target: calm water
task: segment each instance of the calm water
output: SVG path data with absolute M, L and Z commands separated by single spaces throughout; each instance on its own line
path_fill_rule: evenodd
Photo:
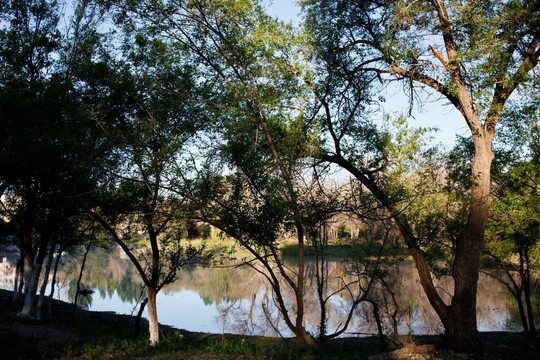
M 178 279 L 158 294 L 158 316 L 160 323 L 191 331 L 267 335 L 276 335 L 274 328 L 279 329 L 283 336 L 291 335 L 280 318 L 273 304 L 272 294 L 262 276 L 249 267 L 204 268 L 195 266 L 187 268 L 178 274 Z M 142 284 L 133 266 L 120 249 L 106 250 L 97 249 L 89 253 L 81 287 L 94 290 L 93 294 L 82 298 L 82 305 L 94 311 L 114 311 L 120 314 L 137 314 L 140 300 L 145 297 Z M 404 263 L 392 270 L 391 286 L 394 290 L 399 306 L 396 313 L 389 294 L 379 289 L 373 293 L 382 305 L 382 317 L 386 332 L 392 332 L 392 314 L 397 319 L 399 333 L 429 334 L 438 333 L 443 329 L 424 295 L 412 264 Z M 497 281 L 481 274 L 479 285 L 477 314 L 479 331 L 519 330 L 516 320 L 517 311 L 511 300 Z M 82 253 L 64 256 L 54 297 L 66 301 L 73 301 Z M 309 329 L 317 329 L 320 313 L 317 295 L 314 285 L 314 274 L 315 264 L 308 262 L 306 272 L 308 276 L 305 298 L 307 310 L 305 326 Z M 377 331 L 370 304 L 363 304 L 357 310 L 346 336 L 373 334 Z M 330 300 L 327 307 L 329 316 L 328 327 L 330 331 L 338 327 L 347 313 L 350 302 L 347 292 L 338 292 Z M 0 287 L 11 290 L 13 285 L 15 254 L 2 254 L 0 258 Z M 339 289 L 343 264 L 338 261 L 331 261 L 327 263 L 329 281 L 327 291 L 331 293 Z M 442 292 L 449 291 L 450 281 L 440 280 L 438 285 Z M 286 302 L 293 298 L 291 293 L 285 293 Z M 286 260 L 287 265 L 294 268 L 294 262 Z

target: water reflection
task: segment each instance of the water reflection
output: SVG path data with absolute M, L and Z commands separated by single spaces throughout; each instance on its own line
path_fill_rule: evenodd
M 231 267 L 207 268 L 192 266 L 179 273 L 176 281 L 162 290 L 158 297 L 158 315 L 162 323 L 189 330 L 207 332 L 290 336 L 291 334 L 279 316 L 272 294 L 263 276 L 249 267 Z M 89 254 L 81 284 L 81 288 L 94 290 L 93 294 L 78 297 L 80 304 L 92 310 L 103 311 L 114 311 L 124 314 L 135 314 L 138 309 L 138 303 L 145 297 L 144 288 L 134 268 L 120 249 L 96 249 Z M 392 333 L 396 328 L 399 333 L 429 334 L 440 333 L 443 326 L 427 301 L 411 263 L 403 263 L 393 269 L 386 285 L 393 290 L 391 294 L 380 283 L 370 294 L 379 303 L 382 323 L 386 333 Z M 493 279 L 481 274 L 477 299 L 478 326 L 480 331 L 519 330 L 519 320 L 515 321 L 513 305 L 501 286 Z M 328 262 L 326 269 L 328 277 L 327 294 L 337 292 L 328 303 L 328 329 L 330 333 L 341 325 L 341 320 L 348 310 L 350 299 L 346 291 L 336 292 L 343 282 L 349 280 L 341 262 L 335 259 Z M 72 302 L 75 297 L 79 269 L 78 254 L 65 255 L 58 279 L 56 297 Z M 306 309 L 310 309 L 306 316 L 306 328 L 314 330 L 319 326 L 320 311 L 314 278 L 315 262 L 307 262 Z M 363 302 L 357 309 L 346 336 L 372 334 L 377 332 L 371 304 Z M 0 264 L 0 284 L 7 289 L 13 284 L 13 274 L 9 270 L 14 264 L 14 257 L 8 255 Z M 451 292 L 451 281 L 442 279 L 436 283 L 443 294 Z M 294 294 L 285 292 L 284 299 L 292 304 Z M 287 266 L 295 268 L 294 260 L 285 259 Z

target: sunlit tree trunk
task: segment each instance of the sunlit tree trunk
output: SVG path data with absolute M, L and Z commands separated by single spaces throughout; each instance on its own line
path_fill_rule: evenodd
M 157 309 L 156 298 L 157 292 L 154 286 L 147 286 L 148 294 L 148 309 L 149 331 L 149 343 L 153 346 L 159 343 L 159 330 L 157 314 Z
M 489 198 L 491 165 L 493 154 L 490 148 L 490 141 L 485 142 L 480 136 L 475 139 L 475 153 L 472 164 L 473 184 L 471 191 L 471 196 L 468 220 L 464 231 L 456 241 L 455 258 L 452 273 L 452 277 L 454 281 L 454 293 L 451 304 L 448 308 L 447 322 L 445 326 L 447 339 L 453 349 L 467 351 L 471 349 L 481 350 L 481 343 L 477 328 L 476 311 L 476 299 L 480 256 L 483 249 L 485 231 L 489 214 L 488 202 Z

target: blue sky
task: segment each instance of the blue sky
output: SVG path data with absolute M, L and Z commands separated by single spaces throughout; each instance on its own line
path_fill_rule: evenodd
M 296 5 L 296 2 L 292 0 L 268 0 L 265 2 L 269 4 L 268 8 L 269 14 L 276 16 L 285 21 L 289 22 L 293 22 L 294 24 L 298 24 L 300 20 L 299 15 L 300 11 L 300 7 Z

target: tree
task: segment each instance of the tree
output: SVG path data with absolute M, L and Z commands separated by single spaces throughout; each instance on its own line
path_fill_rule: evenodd
M 351 290 L 352 304 L 341 327 L 330 334 L 323 325 L 317 335 L 305 328 L 305 267 L 304 252 L 308 241 L 307 232 L 318 226 L 320 221 L 331 215 L 332 196 L 316 198 L 317 182 L 307 180 L 312 173 L 308 157 L 318 140 L 313 128 L 315 124 L 300 115 L 303 110 L 301 100 L 303 90 L 288 63 L 297 39 L 292 29 L 266 16 L 258 1 L 163 1 L 149 4 L 143 2 L 127 3 L 120 2 L 120 14 L 133 21 L 145 32 L 164 42 L 169 53 L 186 52 L 197 66 L 197 83 L 202 91 L 173 92 L 181 99 L 194 99 L 204 106 L 205 115 L 214 122 L 202 142 L 205 168 L 189 196 L 194 210 L 194 216 L 219 228 L 239 241 L 254 256 L 247 263 L 263 274 L 272 286 L 276 305 L 289 329 L 300 339 L 315 348 L 320 349 L 321 343 L 342 334 L 346 329 L 357 305 L 365 298 L 365 293 L 352 288 L 361 282 L 342 285 Z M 298 246 L 298 271 L 292 271 L 283 264 L 278 249 L 278 238 L 285 234 L 294 237 Z M 334 294 L 321 293 L 321 307 Z M 174 93 L 164 84 L 161 91 Z M 285 293 L 292 293 L 291 300 L 286 298 Z
M 181 53 L 171 55 L 159 39 L 151 39 L 138 32 L 128 32 L 120 55 L 125 57 L 117 61 L 118 75 L 115 81 L 108 84 L 111 94 L 125 99 L 121 105 L 117 103 L 114 111 L 97 114 L 96 120 L 105 134 L 115 145 L 115 150 L 119 160 L 117 164 L 104 170 L 109 172 L 106 180 L 101 183 L 96 195 L 85 207 L 85 211 L 107 231 L 130 259 L 144 283 L 147 293 L 147 298 L 141 307 L 141 312 L 148 303 L 149 339 L 151 346 L 159 343 L 159 334 L 156 297 L 159 291 L 174 280 L 177 272 L 188 263 L 196 261 L 202 253 L 204 247 L 196 248 L 190 245 L 182 245 L 182 204 L 185 199 L 171 192 L 172 182 L 178 184 L 189 169 L 180 165 L 192 138 L 199 129 L 202 118 L 195 105 L 184 99 L 180 101 L 158 87 L 167 85 L 179 93 L 193 87 L 191 76 L 193 69 L 184 60 Z M 138 255 L 128 245 L 128 241 L 137 232 L 147 237 L 150 249 L 145 249 Z
M 423 289 L 443 324 L 448 345 L 457 351 L 477 351 L 481 345 L 476 325 L 476 295 L 479 259 L 482 251 L 489 212 L 490 177 L 493 158 L 492 144 L 496 126 L 508 101 L 518 87 L 528 86 L 532 71 L 538 64 L 540 34 L 538 2 L 516 1 L 503 2 L 490 0 L 469 2 L 435 0 L 410 2 L 402 1 L 307 1 L 302 1 L 306 15 L 306 25 L 313 36 L 320 76 L 310 81 L 320 105 L 330 145 L 321 152 L 321 159 L 339 165 L 355 176 L 393 216 L 410 251 L 418 271 Z M 450 305 L 444 302 L 434 287 L 426 256 L 411 219 L 404 214 L 388 190 L 376 175 L 389 166 L 383 150 L 377 144 L 377 137 L 367 136 L 373 127 L 368 119 L 362 118 L 360 112 L 367 103 L 362 99 L 372 99 L 368 90 L 376 84 L 373 80 L 382 82 L 394 79 L 405 80 L 412 101 L 420 90 L 436 94 L 450 103 L 462 116 L 470 131 L 475 152 L 470 167 L 471 186 L 468 190 L 469 200 L 467 220 L 454 240 L 452 274 L 455 286 Z
M 55 1 L 4 1 L 0 15 L 3 21 L 0 29 L 1 61 L 2 72 L 0 82 L 2 116 L 1 164 L 2 172 L 0 176 L 2 194 L 6 196 L 2 204 L 2 211 L 17 228 L 24 265 L 25 304 L 21 313 L 25 316 L 34 315 L 35 296 L 42 265 L 48 251 L 52 251 L 61 231 L 70 227 L 65 223 L 78 211 L 72 197 L 87 192 L 96 175 L 89 172 L 103 148 L 96 140 L 96 132 L 92 130 L 85 103 L 81 96 L 84 80 L 77 71 L 84 60 L 88 60 L 86 69 L 96 66 L 91 54 L 97 49 L 98 39 L 94 30 L 98 17 L 86 1 L 82 1 L 71 19 L 66 19 L 67 28 L 60 28 L 60 9 Z

